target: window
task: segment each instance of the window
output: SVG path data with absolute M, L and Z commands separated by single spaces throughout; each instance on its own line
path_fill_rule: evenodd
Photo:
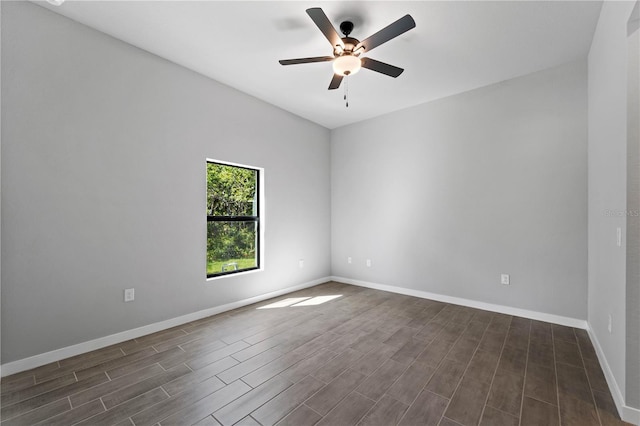
M 260 257 L 259 176 L 260 170 L 246 167 L 219 163 L 207 160 L 207 277 L 215 277 L 260 268 Z

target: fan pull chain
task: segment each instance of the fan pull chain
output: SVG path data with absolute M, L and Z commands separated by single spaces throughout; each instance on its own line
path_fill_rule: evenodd
M 348 109 L 349 106 L 348 99 L 348 83 L 349 79 L 347 74 L 345 77 L 345 91 L 344 95 L 345 105 Z

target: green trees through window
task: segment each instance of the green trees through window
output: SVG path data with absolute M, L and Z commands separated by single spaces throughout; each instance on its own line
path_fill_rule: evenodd
M 254 169 L 211 162 L 207 162 L 207 277 L 220 275 L 259 268 L 259 205 L 258 201 L 259 183 L 259 171 Z

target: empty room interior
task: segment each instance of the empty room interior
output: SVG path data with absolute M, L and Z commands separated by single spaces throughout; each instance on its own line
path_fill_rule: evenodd
M 640 1 L 285 1 L 1 1 L 1 155 L 0 420 L 2 425 L 444 425 L 640 425 Z

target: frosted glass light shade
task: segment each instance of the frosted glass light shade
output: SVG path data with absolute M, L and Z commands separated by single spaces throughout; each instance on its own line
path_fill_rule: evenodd
M 337 58 L 333 61 L 333 67 L 334 73 L 343 76 L 348 75 L 352 75 L 358 72 L 361 67 L 361 62 L 359 58 L 355 56 L 349 55 L 344 55 Z

